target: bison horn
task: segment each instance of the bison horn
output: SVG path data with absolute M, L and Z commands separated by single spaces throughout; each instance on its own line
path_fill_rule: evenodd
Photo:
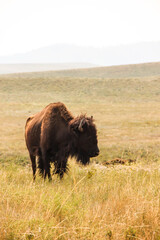
M 81 126 L 83 126 L 85 122 L 85 118 L 81 119 L 78 129 L 80 132 L 83 132 L 83 127 Z

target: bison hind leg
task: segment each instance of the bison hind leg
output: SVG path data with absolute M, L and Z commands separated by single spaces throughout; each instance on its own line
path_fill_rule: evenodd
M 40 177 L 41 175 L 43 178 L 44 174 L 44 166 L 42 156 L 40 156 L 42 155 L 38 156 L 38 165 Z
M 42 158 L 41 158 L 43 163 L 44 171 L 44 175 L 43 173 L 44 181 L 48 175 L 49 182 L 50 181 L 52 180 L 50 172 L 51 165 L 50 164 L 51 160 L 50 162 L 50 155 L 49 151 L 43 151 L 42 154 Z
M 36 157 L 30 153 L 30 157 L 32 165 L 33 175 L 33 180 L 35 180 L 36 176 Z

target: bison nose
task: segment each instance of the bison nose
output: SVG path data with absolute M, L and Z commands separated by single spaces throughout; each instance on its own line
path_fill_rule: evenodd
M 97 146 L 97 148 L 95 153 L 97 157 L 99 154 L 99 148 Z
M 95 156 L 98 156 L 99 154 L 99 149 L 95 152 Z
M 99 155 L 99 149 L 97 147 L 96 151 L 94 151 L 90 152 L 90 157 L 95 157 Z

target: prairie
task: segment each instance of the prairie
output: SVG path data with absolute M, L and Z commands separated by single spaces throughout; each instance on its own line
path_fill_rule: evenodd
M 160 239 L 160 209 L 159 205 L 160 193 L 159 187 L 160 177 L 160 76 L 159 68 L 160 63 L 145 64 L 76 70 L 0 75 L 0 210 L 0 239 L 6 239 L 10 240 L 17 239 L 91 239 Z M 59 101 L 64 102 L 68 108 L 75 116 L 85 112 L 89 116 L 93 115 L 97 126 L 100 155 L 92 160 L 89 166 L 83 167 L 75 163 L 74 159 L 69 159 L 70 171 L 61 182 L 55 175 L 52 182 L 44 181 L 38 176 L 33 184 L 31 166 L 24 140 L 24 127 L 27 117 L 39 111 L 49 103 Z M 103 163 L 116 158 L 136 160 L 134 164 L 108 166 Z

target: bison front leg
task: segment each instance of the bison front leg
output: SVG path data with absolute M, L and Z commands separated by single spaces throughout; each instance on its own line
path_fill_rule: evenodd
M 55 168 L 53 172 L 53 174 L 58 174 L 61 180 L 63 177 L 65 172 L 66 173 L 68 171 L 67 162 L 67 157 L 65 156 L 60 156 L 55 162 L 54 160 L 54 164 Z
M 33 175 L 33 179 L 34 181 L 36 177 L 35 173 L 36 175 L 36 157 L 30 153 L 30 157 L 32 164 Z

